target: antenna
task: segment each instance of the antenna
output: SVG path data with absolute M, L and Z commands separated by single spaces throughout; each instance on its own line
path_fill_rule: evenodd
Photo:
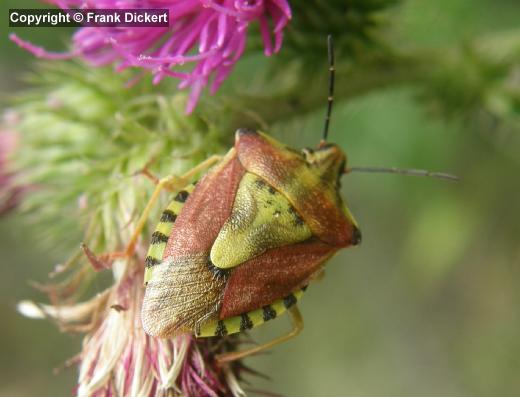
M 461 179 L 455 175 L 439 172 L 432 172 L 427 170 L 417 169 L 405 169 L 393 167 L 351 167 L 344 170 L 344 174 L 353 172 L 376 173 L 384 173 L 397 174 L 409 176 L 431 177 L 433 178 L 451 181 L 458 181 Z M 333 104 L 334 98 L 335 69 L 334 62 L 334 51 L 332 35 L 328 34 L 327 39 L 329 73 L 328 100 L 325 120 L 322 138 L 320 146 L 324 145 L 327 140 Z
M 329 76 L 328 99 L 327 97 L 328 103 L 326 113 L 324 128 L 322 138 L 322 143 L 326 142 L 328 134 L 330 120 L 332 109 L 334 97 L 334 84 L 335 78 L 334 55 L 333 40 L 331 35 L 328 35 L 327 38 L 328 57 L 329 69 Z
M 461 179 L 454 175 L 438 172 L 432 172 L 427 170 L 415 169 L 404 169 L 393 167 L 386 168 L 384 167 L 351 167 L 346 169 L 345 168 L 345 173 L 357 172 L 374 173 L 388 173 L 405 175 L 410 176 L 432 177 L 433 178 L 446 180 L 453 181 L 458 181 Z

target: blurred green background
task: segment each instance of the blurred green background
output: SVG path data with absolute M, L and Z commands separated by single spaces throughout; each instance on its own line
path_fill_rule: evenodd
M 381 90 L 337 105 L 333 117 L 331 138 L 346 150 L 351 165 L 379 165 L 424 168 L 455 173 L 464 179 L 457 184 L 433 180 L 384 175 L 354 174 L 344 178 L 344 194 L 364 233 L 361 247 L 344 251 L 328 264 L 325 278 L 309 288 L 300 306 L 306 322 L 305 331 L 295 340 L 272 350 L 269 354 L 249 360 L 250 365 L 272 377 L 269 381 L 252 379 L 252 386 L 291 396 L 405 397 L 409 396 L 484 397 L 490 396 L 511 397 L 520 395 L 520 290 L 517 283 L 520 278 L 520 148 L 509 135 L 475 130 L 463 122 L 446 122 L 434 116 L 419 102 L 414 88 Z M 28 280 L 45 281 L 47 273 L 67 256 L 39 248 L 30 226 L 12 215 L 0 221 L 0 247 L 2 270 L 0 281 L 0 397 L 70 396 L 75 383 L 75 369 L 52 373 L 79 350 L 81 338 L 60 333 L 51 322 L 26 320 L 15 312 L 16 302 L 22 299 L 44 300 L 43 296 L 28 285 Z M 405 1 L 391 10 L 391 34 L 394 42 L 433 48 L 520 26 L 520 4 L 515 0 L 433 0 L 427 1 Z M 0 35 L 0 88 L 3 107 L 11 94 L 23 88 L 22 75 L 32 66 L 33 58 L 8 41 L 7 12 L 9 7 L 35 7 L 36 1 L 2 1 Z M 316 145 L 324 114 L 322 110 L 291 122 L 291 130 L 301 130 L 299 137 L 285 132 L 280 124 L 273 133 L 293 146 Z M 36 30 L 16 29 L 24 37 L 52 49 L 62 48 L 71 33 L 68 29 L 41 28 Z M 283 331 L 288 325 L 284 319 L 251 333 L 262 340 Z

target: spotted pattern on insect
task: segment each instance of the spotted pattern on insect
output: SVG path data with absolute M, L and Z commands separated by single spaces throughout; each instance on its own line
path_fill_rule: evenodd
M 151 242 L 152 245 L 159 243 L 166 243 L 168 240 L 168 236 L 159 231 L 155 231 L 152 235 Z
M 164 222 L 173 223 L 175 222 L 177 215 L 172 211 L 167 209 L 165 210 L 164 210 L 160 219 L 160 222 Z
M 237 191 L 232 213 L 228 220 L 224 224 L 211 249 L 211 260 L 218 268 L 229 269 L 234 267 L 273 248 L 303 241 L 311 237 L 312 233 L 301 217 L 285 196 L 272 187 L 267 185 L 261 178 L 251 173 L 246 173 L 243 178 Z
M 262 311 L 263 309 L 263 319 L 264 321 L 268 321 L 272 319 L 276 318 L 277 314 L 275 310 L 269 305 L 265 305 L 267 306 L 263 306 Z
M 181 203 L 184 203 L 188 197 L 190 192 L 189 192 L 186 190 L 182 190 L 175 196 L 174 200 Z
M 274 319 L 285 312 L 290 307 L 297 303 L 303 295 L 305 287 L 293 292 L 285 297 L 274 302 L 259 309 L 255 310 L 236 316 L 203 324 L 196 335 L 198 337 L 221 336 L 241 332 L 258 326 L 270 320 Z
M 288 309 L 289 308 L 295 304 L 296 304 L 297 300 L 297 298 L 293 295 L 295 294 L 290 294 L 283 298 L 283 303 L 285 307 L 286 308 Z
M 253 328 L 253 323 L 249 317 L 250 316 L 246 313 L 245 313 L 240 316 L 241 318 L 240 327 L 240 331 L 244 331 Z
M 144 280 L 145 284 L 150 280 L 151 276 L 152 268 L 161 262 L 162 260 L 165 248 L 177 217 L 189 195 L 195 187 L 195 184 L 191 184 L 176 195 L 174 199 L 163 212 L 161 216 L 160 221 L 152 235 L 150 246 L 145 261 L 145 265 L 146 267 Z
M 160 264 L 160 260 L 155 258 L 152 256 L 148 255 L 145 259 L 145 267 L 148 268 L 149 268 L 158 264 L 159 262 Z M 145 276 L 145 285 L 148 280 Z M 146 270 L 145 271 L 146 273 Z
M 228 334 L 228 332 L 223 320 L 219 320 L 215 329 L 215 336 L 224 336 Z

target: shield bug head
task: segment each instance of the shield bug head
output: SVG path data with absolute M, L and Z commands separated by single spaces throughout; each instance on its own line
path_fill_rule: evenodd
M 315 168 L 317 173 L 325 180 L 332 182 L 339 183 L 339 181 L 344 172 L 346 165 L 346 155 L 340 147 L 332 143 L 326 143 L 316 149 L 306 148 L 302 149 L 302 153 L 306 161 L 311 167 Z

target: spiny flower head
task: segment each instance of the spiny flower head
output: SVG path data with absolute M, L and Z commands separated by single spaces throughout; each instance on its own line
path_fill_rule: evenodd
M 115 284 L 86 302 L 69 305 L 38 305 L 28 301 L 21 302 L 18 307 L 22 314 L 34 318 L 53 318 L 63 330 L 87 332 L 81 352 L 70 364 L 76 361 L 80 364 L 79 378 L 75 393 L 77 397 L 141 396 L 145 397 L 180 396 L 214 397 L 223 396 L 245 397 L 244 391 L 239 386 L 237 378 L 243 368 L 239 363 L 232 366 L 217 366 L 214 356 L 233 345 L 236 349 L 237 338 L 228 339 L 227 345 L 215 340 L 204 340 L 198 341 L 191 335 L 186 334 L 170 339 L 162 339 L 151 337 L 143 331 L 140 315 L 143 292 L 142 280 L 143 276 L 142 266 L 132 261 L 118 261 L 114 265 Z M 47 291 L 52 295 L 59 292 L 47 287 Z
M 106 68 L 91 68 L 83 62 L 44 62 L 33 77 L 33 88 L 22 94 L 14 108 L 19 115 L 14 127 L 22 139 L 14 161 L 24 183 L 35 184 L 39 187 L 25 197 L 21 212 L 34 214 L 33 227 L 40 243 L 68 253 L 83 240 L 97 253 L 118 251 L 126 244 L 155 186 L 138 171 L 148 164 L 155 175 L 182 174 L 212 153 L 222 151 L 230 135 L 228 127 L 216 128 L 215 118 L 185 117 L 179 108 L 184 96 L 164 86 L 152 87 L 144 80 L 122 92 L 120 87 L 128 77 L 128 72 L 116 75 Z M 96 271 L 79 249 L 68 261 L 57 266 L 52 275 L 51 285 L 39 286 L 49 296 L 50 304 L 23 302 L 18 309 L 27 316 L 54 319 L 63 331 L 85 333 L 81 351 L 69 364 L 79 367 L 76 395 L 80 397 L 134 396 L 151 397 L 199 396 L 208 397 L 244 395 L 239 383 L 244 367 L 236 362 L 228 366 L 217 366 L 215 355 L 238 349 L 243 336 L 207 339 L 184 335 L 168 339 L 153 338 L 143 331 L 140 313 L 144 290 L 144 256 L 159 215 L 171 198 L 165 191 L 151 214 L 138 244 L 136 256 L 113 262 L 111 270 Z M 94 293 L 92 279 L 109 278 L 114 279 L 110 288 Z M 224 124 L 229 112 L 217 111 L 215 117 Z
M 52 53 L 25 41 L 13 34 L 10 38 L 19 45 L 39 57 L 55 59 L 79 56 L 96 66 L 115 63 L 118 71 L 131 67 L 143 68 L 154 75 L 154 83 L 158 83 L 165 77 L 170 76 L 180 79 L 179 88 L 191 88 L 186 111 L 191 113 L 199 99 L 203 88 L 209 84 L 211 93 L 214 94 L 230 73 L 234 65 L 243 53 L 246 45 L 248 27 L 253 22 L 258 22 L 263 43 L 265 55 L 269 56 L 280 50 L 282 43 L 282 34 L 291 17 L 291 10 L 286 0 L 142 0 L 137 7 L 147 9 L 169 9 L 169 27 L 85 27 L 78 30 L 74 36 L 72 50 L 68 53 Z M 136 7 L 135 1 L 129 0 L 49 0 L 63 9 L 79 8 L 96 9 L 127 9 Z M 195 64 L 190 71 L 185 71 L 184 64 Z

